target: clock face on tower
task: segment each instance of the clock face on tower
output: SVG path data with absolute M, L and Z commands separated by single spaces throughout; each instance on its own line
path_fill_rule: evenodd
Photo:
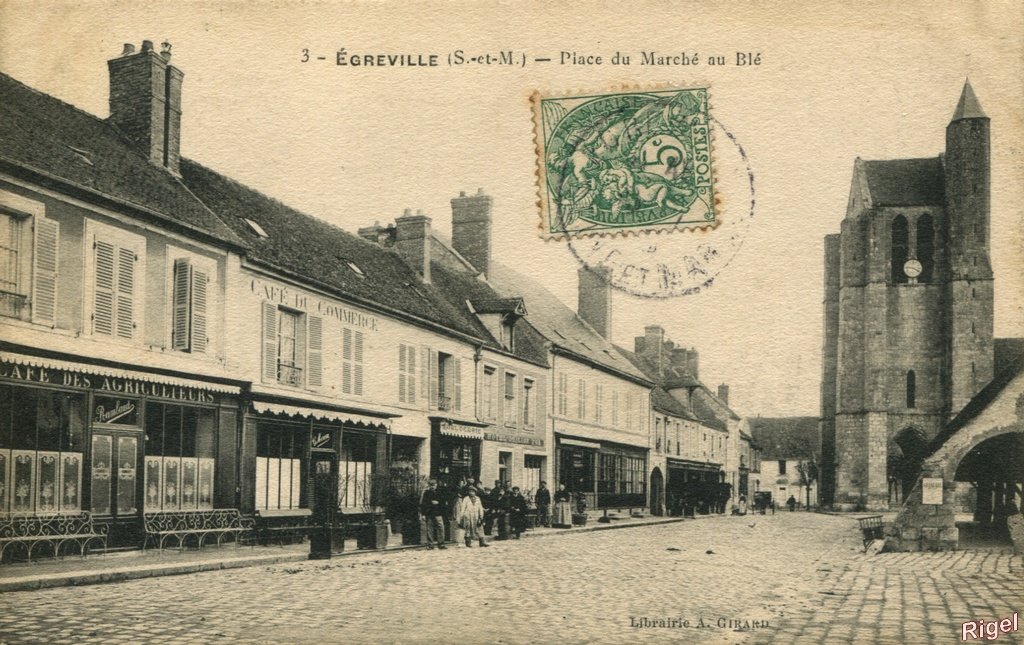
M 915 259 L 910 259 L 904 264 L 903 269 L 904 273 L 910 278 L 917 278 L 921 273 L 923 268 L 921 262 Z

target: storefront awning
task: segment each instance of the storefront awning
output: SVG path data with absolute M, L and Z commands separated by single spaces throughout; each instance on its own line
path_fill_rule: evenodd
M 309 417 L 313 419 L 331 422 L 339 422 L 345 425 L 362 425 L 370 427 L 388 426 L 388 419 L 352 413 L 305 406 L 292 405 L 259 401 L 253 401 L 252 405 L 256 412 L 288 416 Z
M 477 439 L 483 439 L 483 428 L 461 424 L 445 420 L 441 420 L 438 425 L 439 432 L 444 435 L 462 438 Z
M 559 437 L 559 443 L 562 445 L 568 445 L 588 448 L 596 450 L 601 450 L 601 444 L 599 443 L 567 438 Z
M 87 363 L 81 363 L 56 359 L 39 357 L 9 352 L 0 352 L 0 361 L 25 366 L 105 377 L 138 381 L 238 395 L 241 387 L 225 384 L 119 368 L 101 366 Z
M 675 470 L 684 470 L 706 472 L 712 472 L 717 473 L 722 469 L 720 464 L 679 460 L 670 458 L 666 460 L 668 468 Z

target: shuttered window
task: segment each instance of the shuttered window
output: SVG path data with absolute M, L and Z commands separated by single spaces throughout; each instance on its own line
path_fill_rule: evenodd
M 306 315 L 306 369 L 307 373 L 306 384 L 312 388 L 322 387 L 323 381 L 323 326 L 322 317 Z
M 342 393 L 363 396 L 363 354 L 364 336 L 362 332 L 345 327 L 343 331 L 342 354 Z
M 93 333 L 131 340 L 135 337 L 136 321 L 135 302 L 138 256 L 134 249 L 97 237 L 93 243 L 94 258 Z
M 45 218 L 37 218 L 35 224 L 34 276 L 32 302 L 32 322 L 52 326 L 56 325 L 57 280 L 59 265 L 58 253 L 59 243 L 59 223 Z
M 190 259 L 181 258 L 174 261 L 172 284 L 172 347 L 176 350 L 198 353 L 206 352 L 208 343 L 209 272 L 194 265 Z
M 403 403 L 416 403 L 417 348 L 412 346 L 401 344 L 399 347 L 399 401 Z

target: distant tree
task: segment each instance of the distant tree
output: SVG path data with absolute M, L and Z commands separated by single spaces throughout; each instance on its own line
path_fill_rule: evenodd
M 809 458 L 800 459 L 797 464 L 797 468 L 799 476 L 799 482 L 806 492 L 806 506 L 809 511 L 811 506 L 810 491 L 810 487 L 819 480 L 819 467 L 815 457 L 812 453 Z

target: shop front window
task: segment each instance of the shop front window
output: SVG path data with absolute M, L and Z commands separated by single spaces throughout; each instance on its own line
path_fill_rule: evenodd
M 359 510 L 369 512 L 377 505 L 376 493 L 373 489 L 377 444 L 377 437 L 373 435 L 349 431 L 345 430 L 342 437 L 342 452 L 339 464 L 339 507 Z
M 25 514 L 75 512 L 81 511 L 80 493 L 83 464 L 85 427 L 85 395 L 0 384 L 0 513 L 21 513 Z
M 256 479 L 256 492 L 255 507 L 260 510 L 296 509 L 301 507 L 302 497 L 303 464 L 305 451 L 309 443 L 309 433 L 286 425 L 279 426 L 265 423 L 260 425 L 257 438 Z
M 145 509 L 149 512 L 213 508 L 214 452 L 216 426 L 215 410 L 154 402 L 149 402 L 146 407 L 145 426 Z

